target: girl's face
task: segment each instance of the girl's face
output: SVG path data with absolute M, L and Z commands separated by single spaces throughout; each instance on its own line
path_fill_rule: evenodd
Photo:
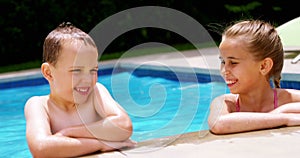
M 253 56 L 252 56 L 251 52 L 247 51 L 246 47 L 244 46 L 244 42 L 237 38 L 223 38 L 221 43 L 219 47 L 220 51 L 220 56 L 221 64 L 220 68 L 221 74 L 230 90 L 230 92 L 234 94 L 241 93 L 247 93 L 251 89 L 255 88 L 259 82 L 264 79 L 260 72 L 260 61 L 255 61 Z
M 65 101 L 73 103 L 81 104 L 87 101 L 88 97 L 94 89 L 94 87 L 97 81 L 98 61 L 98 56 L 97 49 L 89 45 L 86 45 L 82 42 L 77 41 L 73 43 L 67 42 L 63 45 L 62 51 L 59 57 L 57 64 L 52 68 L 53 80 L 53 94 L 59 98 L 61 98 L 57 100 Z

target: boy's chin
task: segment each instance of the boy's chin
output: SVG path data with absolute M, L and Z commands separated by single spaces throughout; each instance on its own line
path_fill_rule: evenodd
M 91 95 L 90 94 L 84 95 L 79 95 L 75 93 L 73 93 L 74 100 L 75 104 L 79 105 L 84 104 L 92 100 L 90 98 Z
M 88 104 L 88 98 L 75 98 L 74 101 L 76 105 L 81 105 Z

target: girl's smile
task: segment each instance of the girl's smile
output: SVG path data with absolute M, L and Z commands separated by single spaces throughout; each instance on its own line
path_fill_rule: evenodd
M 249 53 L 246 48 L 241 45 L 241 43 L 238 39 L 232 38 L 224 38 L 221 43 L 219 49 L 220 47 L 220 54 L 221 66 L 220 68 L 221 74 L 223 78 L 231 92 L 232 93 L 236 94 L 237 93 L 242 93 L 248 91 L 254 87 L 258 78 L 259 80 L 262 76 L 259 75 L 259 62 L 256 61 Z
M 238 81 L 237 79 L 225 79 L 225 81 L 227 85 L 229 88 L 234 86 Z

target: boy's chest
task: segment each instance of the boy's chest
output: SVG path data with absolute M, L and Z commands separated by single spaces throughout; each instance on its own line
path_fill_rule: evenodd
M 79 110 L 75 110 L 71 112 L 67 112 L 56 109 L 51 109 L 51 111 L 49 114 L 49 118 L 51 129 L 51 130 L 53 133 L 53 134 L 65 128 L 84 124 L 93 122 L 101 120 L 100 119 L 100 118 L 96 112 L 92 109 L 90 109 L 84 108 L 86 109 Z

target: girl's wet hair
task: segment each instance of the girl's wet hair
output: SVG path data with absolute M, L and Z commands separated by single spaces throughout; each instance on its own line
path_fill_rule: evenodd
M 259 61 L 269 57 L 273 60 L 273 66 L 268 75 L 268 79 L 273 79 L 274 86 L 277 88 L 280 88 L 281 72 L 283 67 L 284 57 L 284 53 L 282 44 L 279 36 L 274 26 L 267 22 L 260 20 L 248 20 L 244 21 L 241 21 L 234 24 L 226 29 L 223 34 L 222 33 L 223 38 L 236 38 L 243 39 L 246 49 L 251 52 L 254 58 Z
M 47 62 L 53 65 L 57 63 L 60 52 L 65 41 L 69 40 L 71 39 L 75 41 L 76 40 L 82 41 L 85 45 L 90 45 L 96 48 L 96 45 L 91 37 L 86 33 L 80 29 L 74 26 L 72 23 L 68 22 L 64 22 L 60 24 L 54 29 L 54 30 L 49 33 L 44 42 L 43 49 L 43 62 Z

